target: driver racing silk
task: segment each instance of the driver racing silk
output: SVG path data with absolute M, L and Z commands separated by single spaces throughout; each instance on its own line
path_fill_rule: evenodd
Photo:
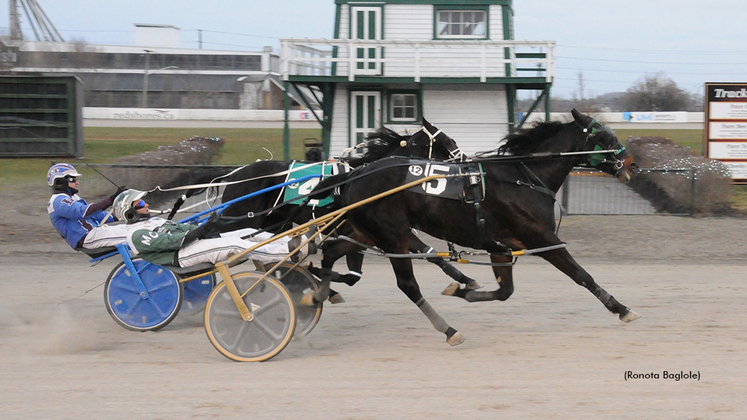
M 47 208 L 52 223 L 55 228 L 73 249 L 77 249 L 83 238 L 93 229 L 104 223 L 103 221 L 107 214 L 104 210 L 99 210 L 84 218 L 84 216 L 90 205 L 83 199 L 76 194 L 70 195 L 63 193 L 56 193 L 50 197 Z M 111 215 L 106 222 L 115 222 L 114 218 Z
M 132 254 L 140 257 L 149 262 L 160 265 L 174 265 L 174 260 L 177 252 L 180 248 L 186 235 L 192 230 L 197 228 L 197 225 L 184 224 L 160 218 L 152 218 L 145 221 L 135 223 L 128 227 L 128 242 Z

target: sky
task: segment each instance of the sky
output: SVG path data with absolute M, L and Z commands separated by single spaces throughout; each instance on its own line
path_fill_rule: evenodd
M 592 97 L 610 92 L 623 92 L 648 77 L 663 76 L 671 79 L 682 89 L 702 96 L 705 82 L 747 82 L 747 0 L 634 0 L 620 1 L 598 0 L 513 0 L 515 39 L 535 41 L 555 40 L 556 74 L 551 95 L 568 99 Z M 280 38 L 333 38 L 335 6 L 333 0 L 36 0 L 66 41 L 83 40 L 92 44 L 135 45 L 135 23 L 172 25 L 181 28 L 181 47 L 199 48 L 198 29 L 202 34 L 202 48 L 210 49 L 257 51 L 268 45 L 278 50 Z M 8 1 L 1 1 L 0 6 L 0 34 L 7 34 L 9 25 Z M 24 33 L 34 38 L 29 26 L 23 26 Z

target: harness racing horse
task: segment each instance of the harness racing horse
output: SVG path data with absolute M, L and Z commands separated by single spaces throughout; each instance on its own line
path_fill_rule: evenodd
M 368 135 L 363 143 L 358 146 L 366 151 L 362 155 L 344 158 L 344 162 L 351 167 L 359 167 L 389 156 L 404 156 L 443 160 L 461 160 L 463 156 L 456 142 L 450 137 L 423 118 L 422 122 L 423 128 L 411 135 L 400 135 L 393 131 L 384 127 Z M 330 210 L 323 208 L 312 208 L 299 201 L 278 206 L 283 197 L 283 189 L 278 189 L 231 204 L 222 212 L 225 219 L 235 219 L 235 223 L 224 225 L 223 229 L 232 230 L 248 227 L 267 230 L 277 233 L 289 229 L 293 223 L 302 224 Z M 250 193 L 280 184 L 287 180 L 289 162 L 277 161 L 259 161 L 232 173 L 226 180 L 229 184 L 223 192 L 222 199 L 224 203 Z M 363 248 L 347 240 L 327 240 L 324 245 L 324 253 L 329 249 L 336 254 L 346 256 L 349 273 L 342 275 L 330 272 L 333 281 L 345 283 L 352 286 L 361 278 L 363 255 L 357 252 Z M 450 277 L 473 288 L 479 287 L 476 281 L 466 276 L 441 258 L 432 258 L 428 260 L 437 265 Z M 426 246 L 414 235 L 410 234 L 413 249 L 421 250 Z M 343 226 L 343 233 L 353 240 L 358 239 L 352 231 Z M 309 271 L 316 275 L 321 276 L 320 268 L 310 267 Z M 251 213 L 253 217 L 246 216 Z
M 441 172 L 455 175 L 426 182 L 349 210 L 346 214 L 348 222 L 386 254 L 405 254 L 410 246 L 407 239 L 411 228 L 419 229 L 435 237 L 464 246 L 488 251 L 499 288 L 493 291 L 479 291 L 457 285 L 450 285 L 443 293 L 461 297 L 470 302 L 508 299 L 513 291 L 512 250 L 535 250 L 543 258 L 596 296 L 608 310 L 618 315 L 622 321 L 629 322 L 639 317 L 635 312 L 620 303 L 603 289 L 571 256 L 557 235 L 554 215 L 555 195 L 574 166 L 584 163 L 615 176 L 622 181 L 628 181 L 636 166 L 611 130 L 590 117 L 579 113 L 574 108 L 572 115 L 574 120 L 568 123 L 544 122 L 524 132 L 507 136 L 505 143 L 494 156 L 476 159 L 469 163 L 439 164 L 422 160 L 393 158 L 378 161 L 345 175 L 347 182 L 342 185 L 338 202 L 339 206 L 346 206 L 406 184 L 411 180 Z M 459 345 L 464 338 L 438 314 L 423 297 L 413 273 L 412 260 L 405 258 L 390 258 L 398 286 L 423 312 L 437 330 L 445 334 L 449 345 Z M 477 165 L 485 195 L 475 200 L 444 198 L 440 194 L 448 190 L 447 183 L 475 179 L 475 173 L 465 169 L 470 165 Z M 328 286 L 328 276 L 323 276 L 321 290 L 304 296 L 304 305 L 323 300 Z M 325 252 L 322 262 L 323 273 L 339 257 Z M 343 175 L 323 181 L 317 188 L 322 188 L 341 179 Z M 467 177 L 458 174 L 469 172 Z
M 441 160 L 462 158 L 462 153 L 455 141 L 423 118 L 423 128 L 412 135 L 402 136 L 391 130 L 384 127 L 368 135 L 365 142 L 358 146 L 366 150 L 362 155 L 341 158 L 349 167 L 358 167 L 389 156 L 407 156 Z M 314 209 L 310 206 L 300 206 L 300 201 L 286 205 L 276 206 L 282 202 L 283 189 L 277 189 L 230 205 L 223 211 L 223 216 L 236 217 L 236 223 L 231 229 L 250 227 L 258 229 L 272 227 L 272 232 L 281 232 L 292 227 L 292 223 L 302 224 L 312 219 Z M 290 162 L 269 160 L 257 162 L 246 166 L 228 176 L 225 180 L 228 184 L 221 196 L 224 203 L 249 193 L 280 184 L 286 181 Z M 254 217 L 245 217 L 250 213 Z

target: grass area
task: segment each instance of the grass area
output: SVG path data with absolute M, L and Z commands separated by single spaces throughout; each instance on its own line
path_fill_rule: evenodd
M 253 162 L 258 159 L 283 159 L 283 129 L 195 128 L 184 129 L 164 128 L 112 128 L 90 127 L 84 129 L 84 143 L 85 157 L 80 160 L 68 158 L 38 158 L 0 159 L 0 166 L 4 182 L 2 188 L 22 189 L 29 185 L 45 184 L 46 173 L 52 162 L 67 162 L 73 164 L 86 178 L 97 177 L 96 173 L 84 164 L 104 164 L 113 162 L 118 158 L 156 149 L 160 146 L 172 145 L 195 136 L 204 137 L 220 137 L 226 142 L 214 165 L 241 165 Z M 315 129 L 292 129 L 290 139 L 290 159 L 302 159 L 304 155 L 303 138 L 320 138 L 321 132 Z M 263 148 L 267 149 L 273 154 L 267 153 Z
M 93 127 L 84 129 L 86 162 L 108 163 L 119 157 L 141 153 L 162 146 L 170 145 L 195 136 L 202 137 L 218 137 L 226 141 L 221 154 L 214 164 L 221 165 L 240 165 L 252 162 L 259 158 L 267 159 L 272 156 L 262 148 L 267 148 L 275 159 L 283 159 L 283 129 L 195 128 L 184 129 L 164 128 L 106 128 Z M 320 138 L 321 132 L 315 129 L 292 129 L 290 135 L 290 159 L 302 159 L 304 155 L 303 138 Z
M 52 161 L 66 161 L 73 164 L 87 179 L 97 179 L 98 175 L 82 163 L 99 164 L 111 163 L 118 158 L 156 149 L 160 146 L 167 146 L 195 136 L 206 137 L 220 137 L 226 141 L 220 156 L 213 163 L 217 165 L 240 165 L 250 163 L 258 159 L 268 159 L 272 156 L 262 148 L 271 151 L 273 159 L 283 159 L 282 129 L 198 128 L 179 129 L 175 128 L 113 128 L 89 127 L 84 129 L 85 147 L 85 158 L 80 161 L 68 159 L 0 159 L 3 182 L 2 189 L 23 189 L 30 185 L 39 185 L 44 186 L 46 173 Z M 615 133 L 622 142 L 630 136 L 659 136 L 668 138 L 678 144 L 692 148 L 696 153 L 700 153 L 702 148 L 702 130 L 661 130 L 619 129 Z M 304 154 L 303 138 L 320 138 L 320 130 L 308 129 L 292 129 L 290 159 L 302 159 Z M 747 210 L 747 186 L 735 186 L 734 207 Z
M 735 194 L 732 200 L 732 207 L 747 212 L 747 185 L 736 185 L 735 188 Z
M 676 144 L 691 148 L 696 154 L 703 155 L 703 130 L 654 129 L 616 129 L 615 132 L 619 140 L 624 143 L 628 137 L 648 137 L 652 136 L 668 138 Z

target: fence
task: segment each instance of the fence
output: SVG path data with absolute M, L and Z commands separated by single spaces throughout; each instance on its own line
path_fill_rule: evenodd
M 563 214 L 590 215 L 631 215 L 654 214 L 656 210 L 649 201 L 643 198 L 626 184 L 620 182 L 615 178 L 596 170 L 590 170 L 583 168 L 576 168 L 567 179 L 557 196 L 562 208 Z
M 585 168 L 575 168 L 563 185 L 556 196 L 559 205 L 556 209 L 556 218 L 562 215 L 648 215 L 657 213 L 656 208 L 627 184 L 619 182 L 616 178 L 602 172 Z M 114 176 L 120 183 L 143 186 L 142 178 L 155 179 L 164 179 L 163 174 L 156 174 L 165 171 L 172 175 L 165 178 L 175 178 L 178 173 L 182 181 L 187 183 L 196 182 L 203 170 L 229 173 L 236 166 L 172 165 L 117 164 L 99 165 L 95 164 L 90 166 L 101 169 L 106 169 L 107 174 Z M 184 192 L 176 193 L 157 193 L 151 198 L 159 204 L 169 205 Z M 101 189 L 102 193 L 111 189 L 111 184 L 102 181 Z M 680 172 L 689 170 L 663 170 L 647 169 L 647 171 L 668 172 Z M 695 198 L 695 179 L 693 178 L 690 194 Z M 172 181 L 169 186 L 177 186 Z M 95 191 L 97 186 L 91 185 Z
M 615 178 L 596 170 L 584 168 L 574 168 L 557 195 L 563 214 L 592 215 L 635 215 L 654 214 L 658 212 L 656 208 L 650 201 L 643 197 L 628 184 L 622 183 Z M 698 188 L 705 188 L 697 185 L 696 167 L 691 168 L 671 169 L 643 168 L 638 171 L 652 173 L 661 173 L 673 176 L 685 174 L 689 180 L 683 187 L 685 202 L 689 194 L 689 202 L 682 205 L 673 213 L 671 209 L 665 210 L 671 214 L 680 214 L 694 215 L 696 211 L 696 200 L 698 196 Z M 560 215 L 560 210 L 556 210 L 556 216 Z

